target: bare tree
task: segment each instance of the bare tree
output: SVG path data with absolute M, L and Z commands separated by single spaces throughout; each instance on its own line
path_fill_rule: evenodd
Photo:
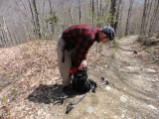
M 146 12 L 147 16 L 146 22 L 145 25 L 146 30 L 147 29 L 150 19 L 151 14 L 150 16 L 150 14 L 152 9 L 152 7 L 154 0 L 149 0 L 147 6 L 147 14 Z M 146 31 L 146 32 L 147 32 L 148 31 Z
M 41 38 L 40 25 L 39 18 L 39 14 L 37 9 L 36 0 L 32 0 L 32 3 L 34 14 L 35 17 L 33 18 L 35 18 L 36 30 L 38 37 Z
M 70 7 L 68 10 L 69 16 L 70 14 L 71 24 L 74 24 L 72 12 L 72 9 Z
M 125 33 L 126 37 L 129 33 L 130 22 L 132 9 L 134 1 L 135 0 L 130 0 L 129 8 L 128 13 L 126 25 Z
M 92 23 L 93 25 L 94 23 L 95 19 L 94 21 L 95 15 L 95 2 L 96 1 L 92 0 L 90 2 L 91 11 Z
M 122 6 L 123 0 L 119 0 L 118 8 L 117 12 L 118 10 L 117 15 L 117 20 L 118 20 L 115 24 L 115 28 L 116 26 L 115 30 L 118 34 L 119 36 L 123 35 L 121 33 L 121 27 L 122 19 L 123 5 Z
M 116 0 L 111 0 L 110 11 L 110 27 L 111 25 L 114 29 L 115 23 L 115 19 L 116 15 L 115 17 L 116 13 Z
M 146 8 L 147 0 L 145 0 L 144 3 L 143 15 L 142 16 L 141 27 L 140 34 L 143 35 L 144 33 L 144 31 L 145 27 L 144 29 L 145 25 L 146 13 Z
M 30 8 L 31 16 L 33 22 L 34 28 L 34 30 L 33 30 L 36 35 L 37 33 L 37 27 L 35 21 L 33 10 L 32 5 L 30 0 L 28 0 L 29 8 Z
M 102 0 L 100 0 L 99 6 L 100 4 L 99 9 L 100 13 L 101 12 L 103 7 L 103 3 Z
M 34 26 L 34 30 L 35 34 L 39 37 L 37 38 L 41 38 L 40 25 L 39 18 L 39 14 L 37 9 L 36 0 L 30 0 L 32 1 L 28 0 L 29 5 L 32 18 L 32 19 Z
M 81 0 L 78 0 L 79 8 L 79 23 L 83 22 L 82 21 L 82 13 L 81 4 Z
M 52 5 L 51 0 L 48 0 L 49 4 L 49 10 L 50 8 L 49 13 L 50 17 L 53 17 L 54 13 L 52 7 Z M 51 25 L 51 33 L 54 33 L 54 25 L 53 20 L 50 20 L 49 24 Z
M 157 14 L 159 11 L 159 0 L 155 0 L 154 10 L 153 14 L 151 18 L 149 30 L 149 36 L 152 35 L 153 28 L 156 27 L 153 25 L 155 25 L 158 14 Z
M 12 43 L 12 37 L 10 32 L 6 23 L 6 21 L 3 15 L 3 28 L 6 34 L 8 43 L 10 46 Z
M 117 31 L 119 36 L 126 35 L 137 34 L 139 29 L 143 35 L 149 34 L 150 36 L 155 33 L 159 33 L 159 15 L 158 17 L 159 11 L 159 0 L 146 0 L 138 2 L 137 0 L 91 0 L 87 1 L 81 0 L 77 0 L 76 2 L 72 2 L 72 0 L 57 0 L 59 1 L 53 0 L 15 0 L 8 4 L 4 4 L 5 0 L 1 0 L 0 5 L 0 12 L 1 10 L 0 17 L 0 44 L 4 45 L 12 42 L 15 43 L 19 43 L 28 39 L 40 38 L 43 36 L 44 39 L 48 38 L 53 37 L 57 34 L 61 33 L 63 29 L 71 25 L 78 23 L 82 23 L 86 24 L 90 23 L 97 26 L 101 27 L 105 25 L 111 25 Z M 10 13 L 5 16 L 3 21 L 3 15 L 7 13 Z M 89 5 L 90 3 L 90 7 L 86 8 L 85 6 Z M 57 21 L 61 18 L 61 22 Z M 128 11 L 126 6 L 126 5 L 128 5 Z M 137 10 L 139 13 L 135 13 Z M 5 24 L 3 23 L 5 19 Z M 139 15 L 142 14 L 142 16 Z
M 143 17 L 142 15 L 141 27 L 140 34 L 144 36 L 147 35 L 147 36 L 151 36 L 152 34 L 153 31 L 154 33 L 156 28 L 157 29 L 158 20 L 156 19 L 158 19 L 159 7 L 159 0 L 145 0 L 144 2 Z
M 122 7 L 121 3 L 122 5 L 122 0 L 119 0 L 118 3 L 117 9 L 116 16 L 114 23 L 114 27 L 115 31 L 117 31 L 118 23 L 120 22 L 121 18 L 122 17 L 119 18 L 120 13 L 122 8 L 120 7 Z

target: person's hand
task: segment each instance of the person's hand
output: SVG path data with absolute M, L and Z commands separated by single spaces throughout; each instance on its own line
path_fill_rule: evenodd
M 74 67 L 70 69 L 70 74 L 73 75 L 78 71 L 78 68 L 76 67 Z
M 87 69 L 87 61 L 85 60 L 84 59 L 79 67 L 79 70 Z
M 70 69 L 70 73 L 73 75 L 74 74 L 79 70 L 82 70 L 87 69 L 87 61 L 85 60 L 84 59 L 79 67 L 73 67 Z

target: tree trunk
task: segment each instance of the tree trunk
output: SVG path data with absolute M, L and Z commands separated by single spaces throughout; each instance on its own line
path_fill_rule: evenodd
M 45 7 L 46 1 L 44 0 L 42 6 L 43 10 L 42 8 L 42 28 L 41 26 L 42 32 L 41 33 L 45 40 L 46 27 L 45 26 Z
M 111 0 L 110 11 L 110 27 L 111 25 L 114 29 L 115 24 L 115 20 L 116 12 L 116 0 Z
M 72 11 L 70 7 L 68 10 L 69 16 L 70 14 L 71 24 L 74 24 L 73 19 Z
M 122 19 L 122 17 L 123 7 L 122 9 L 123 4 L 122 6 L 123 1 L 121 0 L 119 1 L 119 5 L 118 9 L 119 7 L 118 11 L 119 13 L 118 14 L 119 16 L 117 26 L 116 31 L 119 36 L 122 36 L 121 28 L 122 26 L 121 25 L 122 21 L 121 23 Z
M 32 0 L 31 4 L 32 2 L 32 8 L 34 15 L 33 14 L 36 28 L 36 35 L 39 37 L 37 38 L 41 38 L 40 25 L 39 18 L 39 14 L 37 10 L 36 1 L 37 0 Z
M 145 24 L 146 30 L 148 27 L 148 26 L 150 19 L 150 15 L 152 7 L 153 4 L 152 4 L 154 0 L 150 0 L 152 1 L 150 2 L 151 1 L 147 2 L 151 4 L 148 5 L 147 15 L 147 19 Z M 145 31 L 147 32 L 147 30 Z
M 91 11 L 91 20 L 92 18 L 91 22 L 92 20 L 92 24 L 93 26 L 95 19 L 94 21 L 95 15 L 95 4 L 94 0 L 92 0 L 90 1 Z
M 51 18 L 54 14 L 53 12 L 51 0 L 48 0 L 49 4 L 49 10 L 50 8 L 49 12 L 50 10 L 49 14 Z M 54 24 L 53 20 L 50 20 L 51 30 L 52 35 L 54 32 Z
M 4 44 L 4 46 L 7 46 L 7 44 L 4 33 L 3 28 L 1 32 L 2 32 L 2 37 Z
M 140 34 L 143 35 L 145 34 L 145 26 L 146 14 L 147 6 L 146 8 L 147 4 L 147 0 L 144 1 L 144 6 L 142 19 L 141 24 Z
M 122 0 L 119 0 L 117 12 L 116 17 L 116 19 L 114 23 L 114 29 L 116 33 L 118 25 L 118 24 L 120 20 L 119 17 L 121 6 Z
M 100 1 L 99 5 L 100 3 L 99 8 L 100 13 L 102 10 L 103 5 L 102 2 L 103 4 L 102 0 L 100 0 Z
M 37 30 L 35 29 L 37 29 L 36 26 L 34 15 L 32 7 L 30 0 L 28 0 L 30 10 L 33 23 L 34 27 L 33 31 L 36 35 L 37 34 Z
M 7 38 L 7 42 L 8 44 L 7 45 L 11 46 L 12 39 L 9 29 L 8 31 L 8 26 L 7 26 L 4 16 L 3 18 L 3 28 L 6 34 Z
M 135 0 L 130 0 L 130 3 L 128 13 L 127 19 L 125 32 L 125 36 L 127 36 L 129 33 L 130 21 L 132 9 L 134 1 Z
M 153 35 L 152 34 L 153 28 L 156 26 L 154 26 L 158 15 L 157 14 L 159 10 L 159 0 L 156 0 L 155 3 L 155 8 L 153 14 L 153 16 L 151 18 L 149 30 L 149 36 Z
M 83 22 L 82 21 L 82 15 L 81 6 L 81 2 L 82 1 L 78 0 L 79 8 L 79 23 Z
M 17 33 L 21 30 L 18 29 L 14 19 L 12 16 L 12 22 L 15 26 L 14 27 L 14 31 L 12 33 L 14 37 L 15 45 L 19 43 L 18 40 L 18 34 Z

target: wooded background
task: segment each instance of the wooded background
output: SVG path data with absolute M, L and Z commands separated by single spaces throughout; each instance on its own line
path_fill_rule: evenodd
M 139 35 L 147 37 L 155 36 L 159 37 L 159 0 L 0 0 L 0 47 L 10 46 L 25 42 L 30 40 L 41 39 L 57 39 L 61 32 L 66 28 L 72 25 L 83 23 L 81 24 L 89 24 L 94 25 L 100 27 L 107 25 L 111 25 L 115 30 L 117 34 L 116 36 L 121 37 L 129 35 Z

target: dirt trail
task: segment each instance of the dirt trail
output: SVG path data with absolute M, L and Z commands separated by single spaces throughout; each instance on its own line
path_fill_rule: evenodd
M 91 65 L 89 72 L 90 79 L 96 80 L 99 84 L 101 76 L 106 78 L 110 83 L 109 85 L 105 86 L 99 86 L 96 93 L 89 93 L 83 101 L 78 105 L 66 116 L 65 111 L 66 106 L 69 102 L 73 102 L 82 96 L 77 96 L 70 98 L 65 101 L 63 105 L 54 105 L 52 102 L 56 96 L 58 97 L 65 94 L 61 93 L 61 88 L 59 84 L 58 89 L 50 80 L 50 79 L 45 77 L 46 81 L 38 79 L 37 81 L 41 81 L 43 85 L 39 86 L 37 82 L 32 86 L 28 86 L 29 91 L 23 91 L 18 98 L 11 102 L 10 107 L 10 114 L 12 118 L 19 119 L 23 118 L 28 119 L 158 119 L 159 115 L 159 73 L 158 75 L 159 70 L 153 67 L 153 65 L 145 65 L 145 64 L 142 58 L 144 51 L 134 54 L 133 51 L 140 48 L 136 42 L 137 36 L 133 36 L 117 40 L 116 44 L 113 48 L 107 49 L 105 57 L 104 56 L 100 59 L 103 61 L 93 63 L 99 65 Z M 50 76 L 48 72 L 47 72 L 53 81 L 54 80 L 58 79 L 57 71 L 55 77 L 53 77 L 55 72 L 52 72 Z M 2 99 L 2 95 L 6 92 L 7 89 L 1 91 L 0 96 Z M 26 88 L 24 85 L 22 88 Z M 30 80 L 28 78 L 27 82 Z M 48 70 L 51 72 L 51 69 Z
M 135 47 L 139 49 L 136 43 L 137 36 L 132 36 L 134 37 L 125 38 L 117 42 L 119 48 L 114 48 L 109 52 L 113 52 L 111 55 L 111 59 L 100 69 L 95 70 L 91 70 L 90 73 L 91 77 L 90 78 L 98 80 L 102 76 L 106 78 L 110 82 L 109 86 L 99 88 L 96 94 L 91 94 L 73 111 L 71 113 L 68 118 L 75 119 L 80 119 L 78 118 L 87 119 L 158 119 L 159 113 L 159 76 L 156 69 L 151 68 L 148 66 L 146 67 L 142 60 L 136 55 L 141 55 L 141 53 L 135 54 L 132 52 L 137 49 Z M 94 110 L 91 114 L 87 112 L 88 106 L 92 106 Z

